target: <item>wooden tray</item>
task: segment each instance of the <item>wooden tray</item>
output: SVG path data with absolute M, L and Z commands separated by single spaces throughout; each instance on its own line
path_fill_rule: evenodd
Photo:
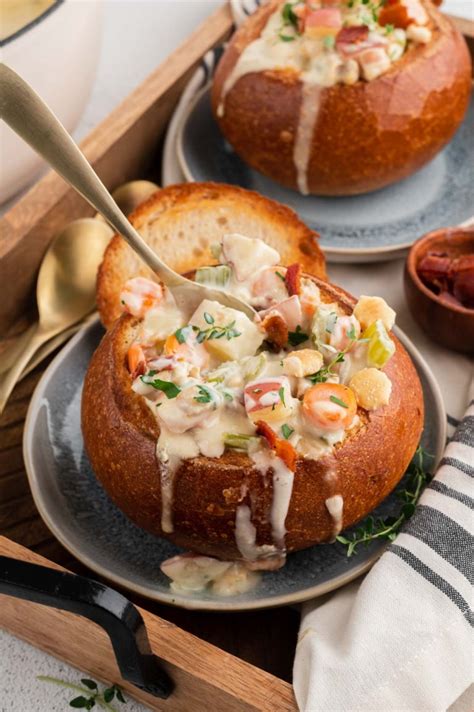
M 193 711 L 296 710 L 291 685 L 291 674 L 299 621 L 299 612 L 289 608 L 230 614 L 185 611 L 153 603 L 126 593 L 141 608 L 155 653 L 164 660 L 178 687 L 166 702 L 156 700 L 123 683 L 124 688 L 153 709 Z M 159 182 L 161 144 L 168 122 L 182 90 L 203 54 L 228 36 L 233 22 L 228 7 L 224 5 L 212 15 L 100 125 L 82 143 L 83 150 L 109 189 L 131 179 L 146 177 Z M 51 237 L 74 218 L 93 214 L 88 205 L 52 171 L 33 187 L 1 220 L 0 269 L 3 279 L 9 286 L 0 303 L 0 342 L 22 330 L 34 310 L 33 292 L 39 264 Z M 0 535 L 0 553 L 31 561 L 48 560 L 51 567 L 63 566 L 77 573 L 90 574 L 85 567 L 74 559 L 52 536 L 39 516 L 30 494 L 22 457 L 21 442 L 25 417 L 30 397 L 46 365 L 48 360 L 17 386 L 0 421 Z M 104 681 L 121 683 L 105 634 L 97 628 L 72 615 L 8 597 L 0 597 L 0 626 Z M 474 22 L 452 18 L 465 35 L 474 56 Z M 74 634 L 80 624 L 81 635 Z

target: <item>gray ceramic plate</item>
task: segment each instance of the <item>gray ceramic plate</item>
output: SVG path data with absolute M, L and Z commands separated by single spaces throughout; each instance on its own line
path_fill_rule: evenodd
M 361 196 L 331 198 L 305 196 L 281 186 L 250 168 L 234 152 L 222 135 L 211 112 L 208 86 L 198 94 L 183 117 L 177 132 L 177 149 L 179 162 L 187 181 L 214 181 L 234 184 L 257 191 L 294 209 L 306 224 L 321 234 L 321 245 L 329 262 L 368 262 L 401 257 L 416 239 L 425 233 L 443 226 L 460 224 L 472 215 L 472 187 L 474 180 L 474 143 L 469 134 L 474 116 L 474 99 L 472 99 L 467 117 L 451 142 L 438 156 L 416 174 L 387 188 Z
M 263 608 L 305 600 L 339 587 L 366 571 L 383 551 L 383 544 L 377 543 L 348 559 L 341 544 L 321 545 L 290 555 L 285 567 L 277 572 L 264 573 L 258 587 L 250 593 L 232 598 L 217 598 L 208 593 L 186 596 L 171 592 L 166 578 L 160 571 L 160 562 L 178 552 L 175 546 L 164 540 L 148 534 L 131 523 L 110 500 L 95 478 L 84 450 L 80 424 L 80 403 L 83 378 L 91 356 L 104 332 L 97 320 L 79 332 L 57 356 L 44 374 L 33 396 L 26 421 L 24 440 L 24 455 L 30 484 L 35 502 L 44 521 L 61 543 L 88 567 L 119 585 L 164 603 L 195 609 L 230 610 Z M 416 350 L 402 334 L 402 339 L 412 356 L 422 380 L 427 413 L 423 439 L 423 446 L 439 459 L 444 446 L 446 418 L 439 390 L 430 371 Z M 392 494 L 377 510 L 386 514 L 398 509 Z

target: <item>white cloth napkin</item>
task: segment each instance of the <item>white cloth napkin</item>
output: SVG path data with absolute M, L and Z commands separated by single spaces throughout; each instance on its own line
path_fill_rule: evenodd
M 443 712 L 461 696 L 472 682 L 472 507 L 472 478 L 474 474 L 474 400 L 471 392 L 471 401 L 465 416 L 448 445 L 435 478 L 423 494 L 416 511 L 395 541 L 363 580 L 354 582 L 328 598 L 309 602 L 304 607 L 294 666 L 294 691 L 301 712 Z
M 307 603 L 303 607 L 299 640 L 295 657 L 293 681 L 296 698 L 301 712 L 443 712 L 449 708 L 461 712 L 474 709 L 474 700 L 467 689 L 472 681 L 471 649 L 472 513 L 471 485 L 474 474 L 474 393 L 468 394 L 473 375 L 473 360 L 436 345 L 423 334 L 407 310 L 402 287 L 403 259 L 381 264 L 361 265 L 329 265 L 329 279 L 356 296 L 363 294 L 383 296 L 397 312 L 397 323 L 408 335 L 427 360 L 441 388 L 448 415 L 448 435 L 459 426 L 448 446 L 436 477 L 423 495 L 417 510 L 395 542 L 387 550 L 368 575 L 334 593 Z M 169 127 L 165 144 L 162 185 L 183 181 L 183 176 L 176 157 L 176 138 L 181 121 L 191 100 L 210 78 L 222 50 L 217 48 L 207 53 L 181 97 Z M 230 0 L 236 27 L 265 0 Z M 464 420 L 458 425 L 469 401 L 470 405 Z

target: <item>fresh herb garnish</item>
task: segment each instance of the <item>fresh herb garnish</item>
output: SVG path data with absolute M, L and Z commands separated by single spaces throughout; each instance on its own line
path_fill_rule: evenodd
M 331 375 L 333 375 L 332 369 L 336 364 L 344 361 L 345 350 L 337 353 L 336 357 L 326 366 L 321 368 L 318 372 L 307 377 L 313 384 L 326 382 Z
M 427 471 L 424 460 L 428 454 L 420 445 L 408 469 L 409 476 L 407 484 L 395 491 L 396 496 L 402 504 L 400 512 L 397 516 L 375 518 L 371 516 L 366 518 L 353 534 L 348 536 L 340 535 L 336 536 L 337 541 L 347 547 L 347 557 L 352 556 L 359 545 L 368 546 L 373 540 L 382 539 L 393 541 L 397 536 L 401 527 L 413 514 L 417 503 L 424 489 L 432 479 L 432 474 Z
M 168 399 L 172 399 L 177 397 L 181 391 L 181 390 L 177 385 L 170 381 L 161 380 L 160 378 L 155 379 L 153 378 L 154 374 L 152 371 L 150 374 L 140 377 L 144 384 L 150 385 L 157 390 L 161 391 L 165 394 Z
M 283 6 L 282 13 L 282 18 L 285 24 L 291 25 L 297 29 L 298 27 L 298 17 L 294 11 L 293 8 L 294 3 L 288 2 Z
M 285 406 L 286 408 L 285 399 L 285 393 L 283 385 L 280 389 L 279 387 L 278 394 L 280 399 L 284 407 Z
M 115 698 L 120 702 L 126 704 L 126 700 L 123 695 L 121 688 L 115 684 L 100 691 L 96 682 L 93 680 L 85 678 L 81 679 L 82 686 L 49 676 L 37 676 L 38 681 L 51 683 L 81 693 L 81 695 L 73 698 L 69 703 L 69 706 L 79 709 L 91 710 L 96 704 L 102 708 L 115 712 L 117 709 L 110 704 Z
M 309 336 L 307 333 L 303 332 L 300 325 L 296 326 L 296 331 L 288 333 L 288 341 L 292 346 L 296 346 L 301 344 L 308 340 Z
M 223 395 L 225 399 L 229 401 L 233 401 L 234 399 L 232 394 L 226 391 L 223 391 Z
M 285 439 L 289 439 L 292 434 L 293 434 L 294 431 L 295 430 L 286 424 L 282 424 L 281 430 L 282 434 Z
M 295 36 L 290 36 L 279 33 L 279 39 L 285 42 L 290 42 L 295 40 L 296 39 Z M 278 273 L 277 272 L 278 276 L 282 276 Z
M 323 41 L 323 45 L 325 48 L 330 49 L 334 46 L 336 41 L 335 36 L 332 35 L 328 35 L 324 37 Z
M 385 29 L 386 34 L 390 34 L 394 32 L 394 25 L 390 24 L 386 24 L 384 29 Z
M 199 396 L 194 396 L 194 400 L 200 403 L 209 403 L 214 400 L 212 393 L 207 387 L 202 385 L 197 386 L 199 392 Z
M 224 326 L 215 325 L 213 317 L 206 312 L 204 314 L 204 318 L 211 326 L 207 329 L 200 329 L 196 327 L 197 333 L 196 339 L 198 343 L 214 339 L 220 339 L 225 337 L 230 340 L 241 335 L 241 333 L 235 327 L 235 320 Z
M 174 334 L 178 342 L 178 343 L 182 344 L 185 343 L 190 332 L 191 328 L 190 326 L 186 326 L 178 329 Z
M 286 277 L 279 272 L 277 271 L 275 272 L 276 276 L 277 276 L 284 282 L 286 281 L 285 278 Z
M 357 338 L 354 325 L 351 325 L 351 327 L 346 333 L 347 336 L 350 340 L 355 341 Z
M 332 402 L 342 407 L 347 409 L 348 408 L 348 404 L 347 404 L 343 401 L 337 397 L 333 395 L 331 395 L 329 399 Z

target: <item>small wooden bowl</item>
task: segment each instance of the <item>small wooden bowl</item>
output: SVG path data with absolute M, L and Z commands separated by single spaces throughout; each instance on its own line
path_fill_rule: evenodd
M 417 268 L 421 260 L 429 251 L 444 252 L 454 257 L 474 253 L 474 227 L 455 227 L 440 229 L 429 233 L 413 244 L 406 261 L 404 279 L 405 296 L 412 315 L 422 329 L 435 341 L 451 349 L 465 353 L 474 353 L 474 309 L 470 309 L 460 306 L 448 304 L 444 302 L 422 282 L 417 272 Z

